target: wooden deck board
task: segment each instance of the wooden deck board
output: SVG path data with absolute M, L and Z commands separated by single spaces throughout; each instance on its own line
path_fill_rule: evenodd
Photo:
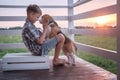
M 117 80 L 116 77 L 116 75 L 109 72 L 101 68 L 94 65 L 79 58 L 76 58 L 76 64 L 77 62 L 76 66 L 71 66 L 66 64 L 64 67 L 54 67 L 53 69 L 52 65 L 50 70 L 30 70 L 22 71 L 24 70 L 20 71 L 10 71 L 2 72 L 0 69 L 0 80 Z M 63 56 L 60 58 L 62 58 L 66 59 L 67 58 Z M 52 60 L 52 57 L 50 57 L 50 60 Z

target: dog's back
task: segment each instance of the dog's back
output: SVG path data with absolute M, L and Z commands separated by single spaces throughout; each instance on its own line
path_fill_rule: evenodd
M 74 53 L 78 52 L 77 51 L 77 47 L 74 42 L 67 37 L 65 35 L 65 40 L 64 45 L 68 45 L 68 46 L 65 47 L 70 47 L 71 49 L 70 50 Z M 69 45 L 69 44 L 70 44 L 71 45 Z

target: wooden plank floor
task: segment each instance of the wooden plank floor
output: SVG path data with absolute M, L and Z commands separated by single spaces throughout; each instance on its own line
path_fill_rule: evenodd
M 64 67 L 57 67 L 53 68 L 52 65 L 50 70 L 34 70 L 18 71 L 10 71 L 2 72 L 0 68 L 0 80 L 117 80 L 116 77 L 116 75 L 111 73 L 92 64 L 81 59 L 76 57 L 76 64 L 77 62 L 76 66 L 71 66 L 66 64 Z M 66 59 L 65 55 L 60 57 Z M 50 62 L 52 59 L 52 57 L 50 57 Z

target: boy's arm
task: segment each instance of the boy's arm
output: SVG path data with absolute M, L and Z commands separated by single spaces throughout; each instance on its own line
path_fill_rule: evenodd
M 47 25 L 43 25 L 43 31 L 42 35 L 38 38 L 37 37 L 36 41 L 38 44 L 42 44 L 45 40 L 47 29 Z

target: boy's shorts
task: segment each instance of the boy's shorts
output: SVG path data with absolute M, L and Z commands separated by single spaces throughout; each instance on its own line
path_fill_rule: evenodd
M 55 48 L 58 42 L 58 38 L 56 37 L 54 37 L 46 41 L 41 45 L 40 54 L 38 54 L 39 56 L 48 55 L 48 52 L 53 48 Z

